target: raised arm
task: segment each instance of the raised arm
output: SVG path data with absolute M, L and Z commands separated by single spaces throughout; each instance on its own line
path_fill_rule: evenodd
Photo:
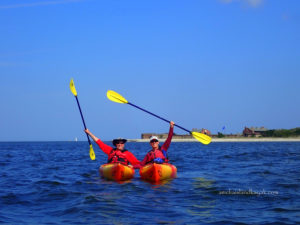
M 162 146 L 161 148 L 166 151 L 167 151 L 167 150 L 169 147 L 172 139 L 174 126 L 175 123 L 172 121 L 170 123 L 170 127 L 167 139 L 166 140 Z
M 84 131 L 97 143 L 99 147 L 105 154 L 109 154 L 110 152 L 113 148 L 111 146 L 107 145 L 104 143 L 98 138 L 94 135 L 87 129 Z
M 95 136 L 87 129 L 83 131 L 85 131 L 85 133 L 87 133 L 96 143 L 99 139 Z

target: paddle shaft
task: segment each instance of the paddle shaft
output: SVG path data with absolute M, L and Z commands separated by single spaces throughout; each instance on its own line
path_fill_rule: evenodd
M 81 109 L 78 99 L 78 98 L 79 97 L 75 96 L 77 103 L 80 113 L 84 126 L 85 130 L 86 128 L 87 130 L 85 122 Z M 90 146 L 91 144 L 91 142 L 89 138 L 88 134 L 87 135 L 86 133 L 87 137 L 88 140 Z
M 172 121 L 170 121 L 159 116 L 144 109 L 129 102 L 126 104 L 128 104 L 147 113 L 160 119 L 166 122 L 170 123 Z M 190 133 L 192 132 L 176 124 L 173 125 L 189 133 Z

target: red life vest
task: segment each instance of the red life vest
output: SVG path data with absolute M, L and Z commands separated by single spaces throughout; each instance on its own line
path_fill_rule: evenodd
M 129 161 L 127 159 L 126 154 L 123 153 L 127 151 L 127 150 L 123 149 L 125 150 L 119 151 L 121 150 L 112 149 L 112 150 L 109 155 L 108 158 L 108 163 L 120 163 L 126 165 L 130 164 L 129 163 Z
M 159 149 L 155 150 L 151 150 L 147 153 L 148 155 L 148 159 L 145 164 L 153 163 L 155 158 L 160 158 L 165 162 L 163 163 L 168 163 L 169 161 L 169 159 L 168 159 L 166 151 L 161 149 L 160 147 Z

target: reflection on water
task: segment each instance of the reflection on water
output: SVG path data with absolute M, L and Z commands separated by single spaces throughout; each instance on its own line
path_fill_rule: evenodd
M 203 222 L 209 222 L 209 220 L 213 217 L 213 213 L 212 212 L 216 205 L 216 201 L 214 196 L 212 195 L 212 191 L 215 189 L 213 185 L 214 185 L 215 181 L 206 179 L 201 177 L 197 177 L 193 179 L 192 184 L 193 188 L 190 192 L 191 197 L 187 199 L 189 207 L 187 208 L 186 212 L 192 216 L 196 216 L 200 217 L 199 219 Z
M 167 179 L 169 180 L 165 180 L 153 182 L 145 180 L 141 180 L 144 182 L 151 184 L 151 188 L 159 188 L 163 186 L 167 187 L 169 183 L 170 184 L 171 183 L 173 179 Z M 165 189 L 161 189 L 165 191 L 167 190 Z
M 213 183 L 214 185 L 215 181 L 206 179 L 201 177 L 196 177 L 192 180 L 194 180 L 192 184 L 193 184 L 194 189 L 201 189 L 199 190 L 208 189 L 212 189 L 213 187 Z

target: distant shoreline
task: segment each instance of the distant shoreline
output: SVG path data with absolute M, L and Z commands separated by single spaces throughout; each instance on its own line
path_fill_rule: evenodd
M 300 142 L 300 137 L 296 137 L 294 138 L 212 138 L 212 142 Z M 191 139 L 178 139 L 174 138 L 173 137 L 172 142 L 198 142 L 197 140 L 193 138 Z M 127 139 L 128 142 L 149 142 L 149 140 L 147 139 Z M 159 141 L 163 141 L 165 140 L 161 140 Z
M 300 137 L 276 138 L 272 137 L 268 138 L 262 138 L 248 137 L 250 138 L 244 137 L 240 137 L 242 138 L 212 138 L 212 142 L 300 142 Z M 17 142 L 15 143 L 22 142 L 70 142 L 76 142 L 76 141 L 71 140 L 63 141 L 47 141 L 43 140 L 37 141 L 29 141 L 20 140 L 16 141 L 0 141 L 0 143 L 12 143 Z M 192 138 L 182 139 L 178 139 L 174 138 L 173 137 L 172 142 L 198 142 L 196 139 Z M 149 139 L 127 139 L 128 142 L 149 142 Z M 78 140 L 77 142 L 82 142 L 86 142 L 86 140 Z M 160 142 L 164 142 L 166 140 L 164 139 L 160 139 Z M 104 140 L 104 142 L 110 142 L 113 140 Z

